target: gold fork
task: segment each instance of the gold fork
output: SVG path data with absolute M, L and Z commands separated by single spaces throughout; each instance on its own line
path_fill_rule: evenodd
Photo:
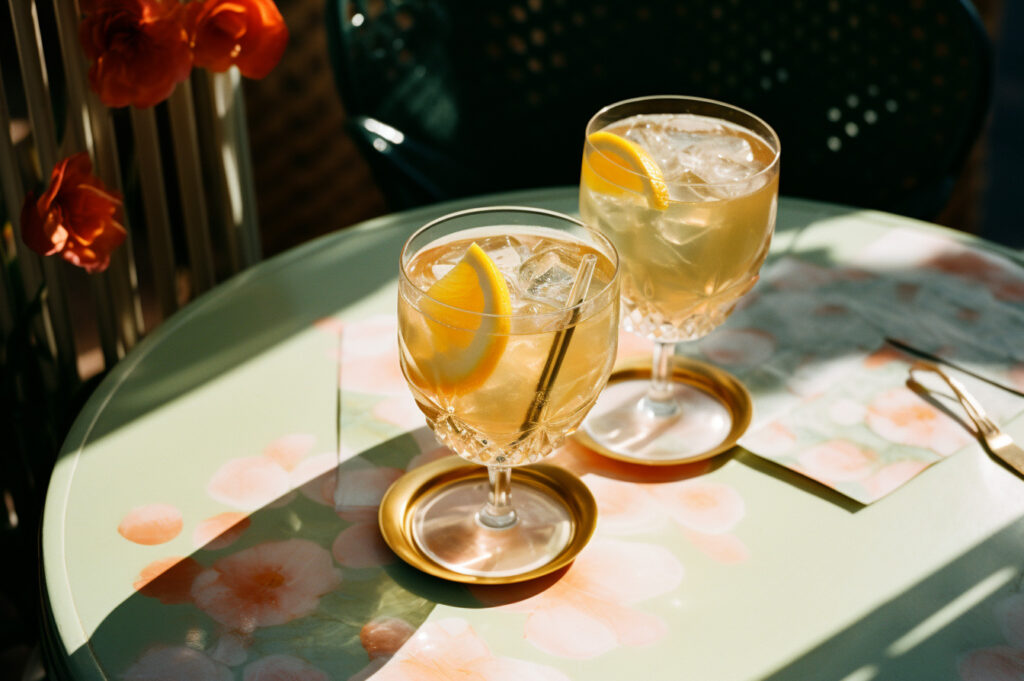
M 938 366 L 930 362 L 919 360 L 910 367 L 911 381 L 918 384 L 913 378 L 914 371 L 927 371 L 938 375 L 951 389 L 976 429 L 976 435 L 989 452 L 1012 468 L 1020 475 L 1024 476 L 1024 450 L 1015 444 L 1010 436 L 1003 432 L 999 428 L 988 416 L 980 404 L 964 387 L 960 382 L 947 374 Z

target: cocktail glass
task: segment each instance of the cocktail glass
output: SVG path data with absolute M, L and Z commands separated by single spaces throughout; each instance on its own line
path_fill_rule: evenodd
M 462 458 L 487 467 L 487 479 L 466 477 L 433 487 L 417 498 L 409 529 L 418 551 L 452 574 L 500 579 L 539 575 L 569 545 L 575 519 L 556 490 L 513 477 L 511 469 L 543 460 L 579 426 L 608 379 L 616 352 L 619 311 L 618 257 L 609 240 L 569 217 L 546 210 L 518 207 L 496 207 L 461 211 L 431 222 L 412 235 L 402 250 L 398 308 L 401 367 L 417 403 L 438 439 Z
M 602 109 L 588 122 L 581 175 L 580 210 L 584 222 L 608 236 L 620 253 L 623 328 L 655 342 L 649 380 L 614 381 L 580 431 L 586 442 L 607 455 L 641 463 L 676 463 L 717 453 L 730 429 L 731 416 L 716 396 L 691 384 L 674 380 L 673 358 L 676 342 L 700 339 L 722 324 L 741 298 L 754 284 L 767 254 L 776 219 L 780 149 L 778 136 L 766 122 L 742 109 L 716 101 L 684 96 L 655 96 L 622 101 Z

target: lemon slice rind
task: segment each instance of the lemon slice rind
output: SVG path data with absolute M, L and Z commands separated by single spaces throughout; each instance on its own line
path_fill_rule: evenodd
M 590 134 L 587 139 L 589 143 L 582 169 L 582 182 L 592 190 L 613 195 L 631 191 L 645 196 L 651 208 L 664 211 L 669 205 L 669 191 L 659 166 L 646 150 L 626 138 L 607 131 L 602 130 Z
M 463 394 L 480 387 L 494 371 L 507 345 L 510 328 L 511 300 L 505 279 L 491 258 L 474 242 L 455 266 L 427 290 L 427 297 L 421 306 L 430 331 L 434 354 L 429 361 L 437 389 L 445 392 Z

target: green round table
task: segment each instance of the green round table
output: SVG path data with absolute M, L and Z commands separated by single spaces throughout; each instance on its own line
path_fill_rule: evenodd
M 397 362 L 394 315 L 398 250 L 411 232 L 434 216 L 473 205 L 530 205 L 575 212 L 576 189 L 555 188 L 455 202 L 382 217 L 323 237 L 261 263 L 193 302 L 162 325 L 114 368 L 81 412 L 63 448 L 47 496 L 42 539 L 47 611 L 46 652 L 55 679 L 363 679 L 718 680 L 1018 679 L 1024 666 L 1024 480 L 994 461 L 950 415 L 942 424 L 922 405 L 901 406 L 864 397 L 865 381 L 894 351 L 864 349 L 862 329 L 892 323 L 907 343 L 942 352 L 936 336 L 906 337 L 921 323 L 975 347 L 966 359 L 1020 386 L 1024 272 L 1014 254 L 949 230 L 887 214 L 783 198 L 772 253 L 757 288 L 710 344 L 679 348 L 723 364 L 751 388 L 757 436 L 709 462 L 654 470 L 608 461 L 572 443 L 550 461 L 578 473 L 599 501 L 596 535 L 569 568 L 532 584 L 473 588 L 428 577 L 395 559 L 380 539 L 374 516 L 384 489 L 406 469 L 442 456 L 403 384 Z M 1023 398 L 1001 390 L 988 396 L 1007 432 L 1024 442 Z M 903 416 L 935 422 L 931 430 L 904 430 Z M 621 353 L 643 354 L 643 347 L 623 337 Z

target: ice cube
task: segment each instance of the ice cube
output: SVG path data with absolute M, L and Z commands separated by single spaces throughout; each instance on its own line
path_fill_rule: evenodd
M 578 263 L 567 250 L 555 247 L 551 247 L 538 252 L 522 263 L 519 269 L 519 289 L 526 297 L 558 308 L 565 307 L 575 276 Z
M 666 216 L 661 220 L 655 221 L 654 225 L 661 237 L 670 244 L 676 246 L 682 246 L 699 239 L 706 234 L 709 228 L 706 210 L 695 209 L 691 215 L 687 215 L 684 219 L 673 219 Z M 684 253 L 678 252 L 678 257 L 684 257 Z M 674 251 L 669 248 L 664 250 Z
M 531 250 L 514 237 L 506 235 L 486 237 L 477 241 L 478 246 L 484 250 L 502 273 L 509 279 L 514 279 L 523 260 L 529 257 Z

